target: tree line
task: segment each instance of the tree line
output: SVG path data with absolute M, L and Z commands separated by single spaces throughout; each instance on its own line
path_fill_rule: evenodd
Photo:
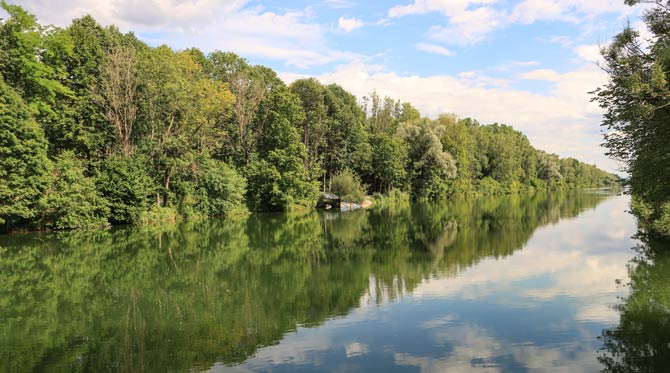
M 604 67 L 610 78 L 609 83 L 597 90 L 594 98 L 606 111 L 602 125 L 607 128 L 604 145 L 610 156 L 620 162 L 623 168 L 630 175 L 629 182 L 633 196 L 632 209 L 644 227 L 651 233 L 670 237 L 670 85 L 667 80 L 670 73 L 670 1 L 656 0 L 625 0 L 627 5 L 648 4 L 643 18 L 652 38 L 643 40 L 638 31 L 629 26 L 619 33 L 609 45 L 601 50 L 605 61 Z
M 177 51 L 166 46 L 150 47 L 131 33 L 122 33 L 115 26 L 102 27 L 90 15 L 76 19 L 66 28 L 42 25 L 22 7 L 2 2 L 2 7 L 10 16 L 0 21 L 0 231 L 21 228 L 67 229 L 201 216 L 227 216 L 246 211 L 284 211 L 315 206 L 320 191 L 329 191 L 332 185 L 358 184 L 356 189 L 372 195 L 398 191 L 419 199 L 603 186 L 615 183 L 618 177 L 572 158 L 563 159 L 534 148 L 523 134 L 504 124 L 485 125 L 447 113 L 434 120 L 422 116 L 414 106 L 374 93 L 360 100 L 337 84 L 325 85 L 314 79 L 300 79 L 287 86 L 271 68 L 251 64 L 234 53 L 217 51 L 207 54 L 195 48 Z

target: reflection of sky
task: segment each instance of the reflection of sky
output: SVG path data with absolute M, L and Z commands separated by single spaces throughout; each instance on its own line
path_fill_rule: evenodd
M 618 322 L 618 314 L 611 307 L 625 291 L 616 284 L 615 279 L 627 281 L 626 264 L 634 254 L 631 249 L 635 226 L 633 218 L 625 213 L 628 197 L 613 197 L 578 217 L 538 229 L 525 248 L 504 259 L 489 258 L 455 276 L 436 276 L 419 284 L 411 293 L 399 300 L 382 302 L 378 307 L 372 300 L 376 294 L 367 294 L 361 301 L 361 306 L 346 316 L 334 319 L 317 328 L 302 328 L 287 334 L 279 344 L 261 349 L 254 357 L 238 367 L 214 366 L 213 371 L 281 370 L 392 371 L 518 371 L 522 370 L 578 372 L 600 370 L 595 352 L 599 349 L 598 337 L 602 329 Z

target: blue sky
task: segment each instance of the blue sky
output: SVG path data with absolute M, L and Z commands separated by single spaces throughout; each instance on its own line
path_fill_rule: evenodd
M 607 77 L 597 65 L 599 47 L 607 44 L 613 35 L 629 23 L 645 36 L 649 35 L 639 19 L 641 9 L 626 7 L 621 0 L 417 0 L 372 1 L 350 0 L 294 1 L 266 0 L 148 0 L 25 0 L 13 1 L 37 15 L 41 22 L 65 27 L 74 18 L 89 13 L 103 24 L 115 24 L 125 31 L 133 31 L 150 45 L 166 44 L 176 49 L 194 46 L 208 52 L 216 49 L 236 52 L 253 63 L 272 67 L 287 82 L 311 75 L 326 83 L 336 82 L 360 97 L 373 91 L 412 103 L 426 116 L 434 117 L 444 112 L 480 119 L 481 123 L 501 122 L 525 132 L 536 147 L 565 156 L 572 156 L 612 171 L 617 171 L 617 165 L 603 155 L 599 125 L 602 112 L 590 99 L 588 92 L 607 81 Z

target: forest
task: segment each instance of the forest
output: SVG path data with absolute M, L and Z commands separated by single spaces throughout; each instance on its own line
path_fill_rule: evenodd
M 285 211 L 314 208 L 321 193 L 338 189 L 338 195 L 381 195 L 408 196 L 416 200 L 464 197 L 605 186 L 618 183 L 618 177 L 572 158 L 564 158 L 533 148 L 525 135 L 502 123 L 480 124 L 477 120 L 444 113 L 435 119 L 425 117 L 411 104 L 373 93 L 359 99 L 337 84 L 325 85 L 314 79 L 301 79 L 286 85 L 272 69 L 251 63 L 231 52 L 215 51 L 207 54 L 195 48 L 176 51 L 167 46 L 152 47 L 113 26 L 102 27 L 90 15 L 76 19 L 66 28 L 42 25 L 22 7 L 2 2 L 2 7 L 9 16 L 0 21 L 0 232 L 21 229 L 68 229 L 213 216 L 231 216 L 252 211 Z

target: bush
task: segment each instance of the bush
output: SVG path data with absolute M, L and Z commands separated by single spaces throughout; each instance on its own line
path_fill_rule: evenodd
M 331 193 L 337 196 L 340 200 L 348 202 L 360 203 L 364 200 L 366 193 L 357 175 L 349 170 L 344 170 L 334 176 L 331 181 Z
M 107 218 L 109 211 L 106 201 L 96 193 L 95 183 L 93 179 L 85 176 L 85 168 L 82 162 L 70 151 L 66 151 L 56 158 L 50 185 L 41 201 L 42 218 L 41 225 L 53 229 L 64 229 L 87 228 L 104 226 L 108 224 Z
M 199 159 L 194 181 L 179 183 L 179 188 L 183 193 L 180 205 L 180 212 L 186 216 L 228 216 L 232 214 L 246 212 L 245 199 L 247 180 L 224 162 L 207 157 Z
M 152 203 L 156 190 L 154 182 L 146 169 L 148 162 L 141 158 L 135 157 L 113 156 L 104 161 L 99 167 L 96 182 L 96 187 L 100 195 L 107 199 L 110 210 L 109 219 L 112 223 L 131 223 L 138 222 L 142 213 L 148 211 Z
M 316 204 L 318 196 L 318 186 L 310 180 L 300 160 L 286 157 L 283 151 L 274 151 L 269 155 L 269 160 L 262 160 L 252 163 L 248 171 L 248 200 L 251 208 L 256 211 L 289 211 L 306 207 L 311 207 Z
M 478 190 L 482 195 L 501 195 L 505 193 L 502 187 L 499 182 L 494 179 L 490 177 L 486 177 L 479 181 Z

